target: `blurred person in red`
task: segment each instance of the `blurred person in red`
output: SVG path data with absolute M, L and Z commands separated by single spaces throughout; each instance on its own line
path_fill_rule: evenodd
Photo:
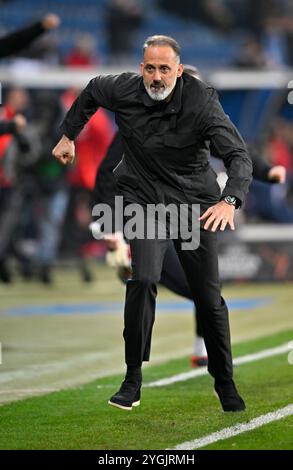
M 77 39 L 74 48 L 70 51 L 68 55 L 65 59 L 65 65 L 71 67 L 80 68 L 93 67 L 99 65 L 99 60 L 96 54 L 95 49 L 95 41 L 92 35 L 86 34 Z
M 94 187 L 97 170 L 113 138 L 114 132 L 114 126 L 107 112 L 100 108 L 91 118 L 86 126 L 76 140 L 76 157 L 75 166 L 69 174 L 69 180 L 72 186 L 84 188 L 92 191 Z M 72 88 L 64 93 L 61 99 L 65 110 L 68 110 L 79 94 L 78 90 Z
M 11 275 L 6 263 L 6 259 L 8 254 L 7 249 L 11 242 L 10 231 L 10 226 L 14 226 L 15 222 L 15 215 L 18 210 L 18 204 L 21 201 L 15 201 L 13 197 L 15 181 L 9 176 L 5 170 L 6 161 L 5 156 L 15 136 L 17 139 L 17 143 L 21 146 L 25 141 L 19 133 L 26 125 L 26 120 L 23 114 L 26 110 L 29 102 L 29 97 L 27 92 L 20 88 L 16 88 L 10 90 L 6 98 L 4 106 L 0 110 L 1 117 L 9 130 L 10 123 L 15 130 L 14 137 L 11 133 L 1 135 L 0 138 L 0 281 L 7 283 L 11 282 Z
M 5 101 L 4 106 L 0 110 L 0 116 L 2 121 L 6 122 L 6 127 L 7 125 L 9 129 L 9 123 L 12 123 L 12 125 L 17 131 L 21 131 L 25 127 L 26 123 L 26 119 L 22 114 L 27 107 L 28 103 L 28 95 L 26 91 L 20 88 L 16 88 L 10 90 Z M 0 187 L 11 187 L 11 181 L 7 180 L 4 174 L 3 167 L 3 158 L 7 149 L 11 142 L 13 138 L 12 133 L 0 135 Z
M 290 123 L 283 119 L 279 118 L 274 122 L 271 133 L 268 140 L 267 145 L 268 157 L 270 161 L 273 165 L 280 165 L 284 166 L 289 174 L 293 171 L 293 156 L 289 140 L 292 129 L 291 128 Z
M 72 245 L 71 250 L 77 252 L 79 260 L 81 273 L 83 280 L 88 283 L 93 278 L 87 264 L 86 259 L 91 253 L 91 249 L 96 247 L 97 243 L 92 241 L 88 227 L 92 220 L 90 208 L 92 191 L 95 184 L 95 177 L 98 169 L 102 161 L 113 138 L 114 132 L 114 127 L 111 119 L 106 111 L 100 108 L 92 117 L 81 133 L 76 141 L 76 157 L 75 164 L 68 173 L 68 179 L 71 189 L 71 193 L 66 225 L 67 231 L 71 234 L 66 239 L 66 243 Z M 61 98 L 64 109 L 67 111 L 78 96 L 80 90 L 72 88 L 65 92 Z

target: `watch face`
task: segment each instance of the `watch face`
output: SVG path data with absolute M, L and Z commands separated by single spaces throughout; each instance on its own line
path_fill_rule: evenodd
M 235 205 L 236 203 L 236 197 L 232 196 L 226 196 L 225 198 L 226 202 L 232 205 Z

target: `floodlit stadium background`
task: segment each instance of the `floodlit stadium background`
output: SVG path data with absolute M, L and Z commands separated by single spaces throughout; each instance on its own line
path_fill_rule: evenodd
M 223 107 L 246 140 L 269 164 L 286 166 L 287 178 L 285 185 L 271 185 L 254 181 L 244 208 L 236 214 L 237 231 L 220 234 L 220 267 L 224 293 L 231 311 L 232 343 L 240 355 L 267 349 L 291 341 L 293 326 L 293 99 L 290 91 L 293 87 L 293 7 L 291 1 L 214 0 L 210 2 L 186 0 L 113 1 L 107 0 L 49 0 L 1 0 L 0 5 L 0 31 L 3 35 L 53 12 L 61 17 L 60 27 L 36 40 L 30 48 L 12 57 L 0 61 L 0 77 L 2 96 L 1 119 L 10 118 L 9 95 L 28 120 L 27 136 L 33 143 L 33 152 L 24 155 L 11 140 L 0 136 L 0 242 L 7 237 L 6 217 L 16 219 L 0 264 L 6 273 L 0 282 L 0 340 L 1 344 L 0 395 L 1 408 L 9 431 L 0 443 L 1 448 L 70 448 L 75 436 L 59 439 L 53 410 L 55 397 L 62 404 L 61 390 L 69 388 L 80 400 L 77 390 L 88 395 L 92 417 L 100 410 L 105 439 L 83 436 L 83 444 L 72 444 L 72 448 L 163 448 L 206 434 L 204 424 L 196 430 L 187 427 L 188 416 L 203 416 L 210 411 L 210 385 L 204 377 L 201 386 L 194 386 L 194 403 L 187 403 L 179 423 L 187 429 L 184 437 L 178 429 L 164 441 L 157 438 L 154 429 L 154 442 L 145 440 L 144 434 L 135 441 L 136 427 L 126 435 L 113 436 L 107 428 L 106 400 L 120 380 L 111 376 L 124 370 L 122 333 L 124 289 L 114 270 L 105 264 L 105 245 L 92 238 L 88 226 L 92 219 L 90 209 L 90 175 L 80 163 L 83 155 L 91 169 L 97 167 L 104 155 L 115 129 L 113 117 L 108 111 L 83 135 L 76 166 L 65 171 L 54 164 L 49 152 L 58 140 L 58 124 L 76 94 L 96 74 L 137 71 L 141 56 L 141 45 L 147 36 L 158 33 L 174 36 L 182 46 L 182 62 L 198 67 L 204 79 L 218 90 Z M 160 287 L 151 366 L 146 368 L 146 376 L 150 381 L 188 370 L 194 332 L 192 304 Z M 287 351 L 282 356 L 244 369 L 242 385 L 250 402 L 252 418 L 293 402 L 288 380 L 293 371 Z M 290 418 L 278 423 L 279 441 L 271 442 L 269 437 L 276 433 L 275 427 L 238 445 L 248 448 L 292 448 L 292 441 L 284 438 Z M 50 207 L 54 204 L 59 239 L 57 260 L 50 259 Z M 30 411 L 44 405 L 53 423 L 46 428 L 42 419 L 30 421 Z M 165 400 L 175 400 L 180 393 L 190 396 L 193 390 L 183 383 L 179 389 L 168 389 Z M 153 414 L 167 426 L 167 409 L 153 406 Z M 26 435 L 17 425 L 19 413 L 34 430 Z M 225 417 L 225 422 L 210 421 L 208 431 L 219 430 L 230 424 Z M 213 160 L 221 185 L 225 182 L 224 168 Z M 72 423 L 84 430 L 85 423 L 74 421 L 74 405 L 68 411 Z M 136 420 L 148 419 L 150 410 L 142 408 Z M 110 410 L 113 426 L 119 427 L 118 415 Z M 284 398 L 278 403 L 274 377 Z M 14 192 L 18 206 L 8 210 Z M 8 404 L 18 400 L 19 410 Z M 235 371 L 241 381 L 241 366 Z M 34 396 L 32 402 L 21 401 Z M 35 395 L 43 395 L 38 403 Z

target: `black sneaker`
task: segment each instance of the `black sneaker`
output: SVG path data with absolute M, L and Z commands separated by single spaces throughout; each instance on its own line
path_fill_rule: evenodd
M 141 382 L 136 382 L 130 379 L 126 378 L 123 382 L 119 390 L 116 394 L 112 396 L 108 402 L 108 404 L 126 410 L 132 410 L 132 407 L 136 407 L 140 405 L 140 396 Z
M 245 403 L 238 393 L 238 392 L 234 383 L 232 379 L 231 381 L 226 383 L 220 384 L 215 383 L 215 390 L 219 398 L 224 412 L 233 412 L 244 411 L 246 407 Z

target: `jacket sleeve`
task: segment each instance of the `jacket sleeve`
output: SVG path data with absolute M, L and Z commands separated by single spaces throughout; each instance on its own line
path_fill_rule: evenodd
M 115 111 L 116 93 L 117 83 L 120 75 L 106 75 L 104 76 L 98 76 L 91 80 L 71 106 L 64 119 L 61 125 L 61 129 L 62 133 L 72 140 L 76 138 L 90 118 L 95 113 L 100 106 L 111 111 Z
M 2 58 L 16 53 L 25 48 L 36 38 L 46 31 L 40 21 L 29 26 L 19 30 L 0 39 L 0 58 Z
M 215 90 L 210 88 L 210 98 L 207 102 L 201 115 L 200 128 L 201 137 L 210 141 L 211 149 L 211 153 L 217 157 L 223 160 L 225 166 L 227 171 L 228 179 L 225 187 L 222 196 L 233 195 L 238 199 L 238 208 L 242 204 L 248 191 L 249 186 L 252 180 L 252 162 L 246 146 L 242 138 L 237 130 L 224 111 L 220 104 Z

